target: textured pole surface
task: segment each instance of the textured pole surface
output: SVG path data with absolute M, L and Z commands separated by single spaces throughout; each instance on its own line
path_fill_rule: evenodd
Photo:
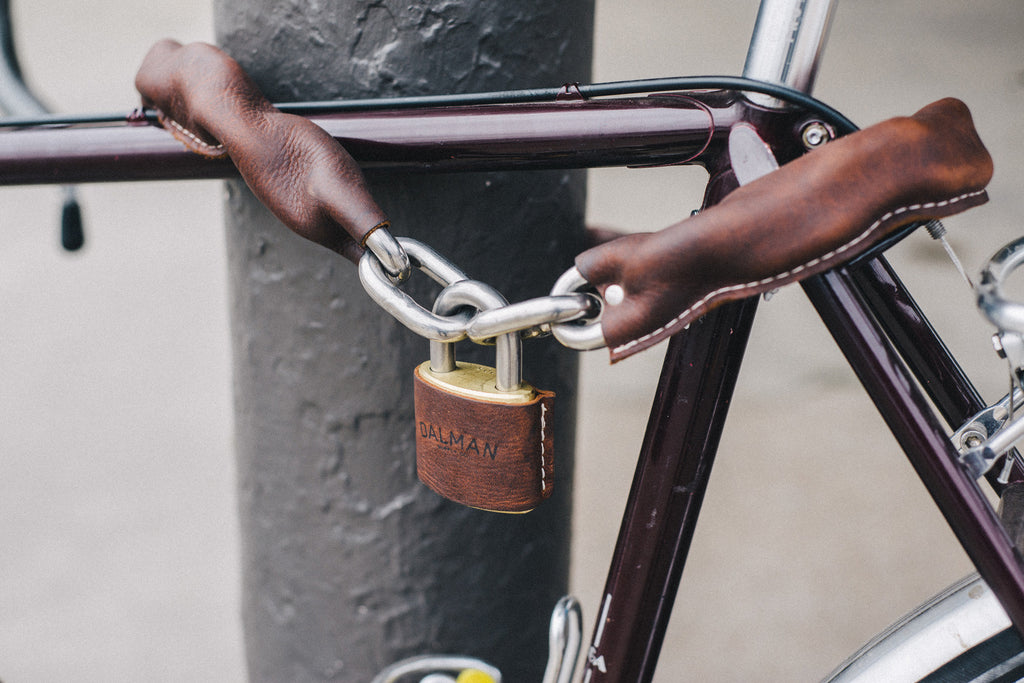
M 528 515 L 498 515 L 462 508 L 438 498 L 415 479 L 411 369 L 428 356 L 428 346 L 376 307 L 362 291 L 353 265 L 287 231 L 256 203 L 241 183 L 228 184 L 227 222 L 235 371 L 236 423 L 243 550 L 243 613 L 249 672 L 253 681 L 366 681 L 387 664 L 418 653 L 439 652 L 478 655 L 500 666 L 509 680 L 540 680 L 546 649 L 548 612 L 566 589 L 576 358 L 549 339 L 525 344 L 525 378 L 556 393 L 556 488 L 553 498 Z M 248 69 L 272 101 L 476 91 L 557 85 L 590 79 L 592 0 L 416 3 L 377 1 L 282 3 L 265 0 L 216 0 L 217 40 Z M 510 301 L 544 294 L 582 248 L 584 177 L 575 171 L 373 178 L 374 192 L 398 233 L 426 241 L 472 276 L 495 285 Z M 427 304 L 437 290 L 419 274 L 408 290 Z M 459 346 L 460 359 L 486 359 L 489 350 Z

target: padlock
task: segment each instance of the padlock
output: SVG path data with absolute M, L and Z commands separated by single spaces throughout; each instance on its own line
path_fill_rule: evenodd
M 444 497 L 467 506 L 495 512 L 527 512 L 551 495 L 554 481 L 552 423 L 553 392 L 539 390 L 521 381 L 519 334 L 511 332 L 496 339 L 496 368 L 454 360 L 454 345 L 431 341 L 431 358 L 414 370 L 414 397 L 416 421 L 417 474 L 423 483 Z M 434 312 L 445 316 L 463 304 L 483 309 L 504 305 L 506 300 L 492 288 L 478 281 L 463 280 L 446 287 L 435 301 Z

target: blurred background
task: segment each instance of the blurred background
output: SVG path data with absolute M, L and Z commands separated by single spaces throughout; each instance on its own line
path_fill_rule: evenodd
M 58 249 L 58 188 L 0 188 L 0 681 L 244 681 L 231 416 L 231 386 L 220 182 L 178 182 L 82 187 L 88 246 L 71 255 Z M 819 679 L 870 636 L 971 567 L 798 288 L 790 287 L 761 307 L 680 594 L 657 681 Z M 990 204 L 949 220 L 950 239 L 972 273 L 1002 244 L 1024 232 L 1024 144 L 1018 131 L 1024 110 L 1024 3 L 1014 0 L 953 1 L 863 0 L 840 3 L 815 93 L 864 126 L 952 94 L 967 102 L 996 163 Z M 136 105 L 133 75 L 148 47 L 160 37 L 211 40 L 213 33 L 209 0 L 141 4 L 116 0 L 15 2 L 16 37 L 25 75 L 55 110 L 67 112 L 126 110 Z M 662 346 L 610 368 L 604 351 L 583 356 L 572 589 L 582 600 L 590 630 L 661 361 Z M 598 0 L 594 80 L 740 72 L 758 4 L 754 0 L 720 3 Z M 1005 393 L 1005 367 L 990 350 L 990 332 L 939 245 L 920 234 L 902 243 L 891 256 L 942 334 L 989 400 Z M 595 171 L 591 175 L 588 209 L 591 222 L 635 231 L 667 226 L 700 204 L 702 171 L 685 168 Z

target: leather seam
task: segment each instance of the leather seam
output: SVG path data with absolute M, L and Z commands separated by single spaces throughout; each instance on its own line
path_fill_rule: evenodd
M 197 146 L 212 153 L 221 154 L 225 153 L 225 148 L 223 144 L 212 145 L 204 141 L 197 135 L 170 117 L 165 117 L 164 122 L 168 124 L 181 134 L 185 136 Z
M 547 488 L 545 466 L 546 468 L 545 437 L 546 422 L 545 417 L 547 408 L 543 401 L 540 404 L 541 409 L 540 418 L 540 462 L 541 494 L 543 495 Z
M 978 190 L 945 200 L 905 206 L 888 212 L 874 222 L 864 231 L 852 240 L 821 256 L 776 275 L 739 285 L 731 285 L 719 288 L 709 293 L 664 325 L 649 333 L 612 349 L 613 354 L 620 354 L 663 334 L 697 309 L 703 306 L 713 299 L 723 294 L 766 286 L 793 276 L 843 254 L 870 237 L 886 221 L 907 212 L 948 206 L 984 194 L 986 190 Z

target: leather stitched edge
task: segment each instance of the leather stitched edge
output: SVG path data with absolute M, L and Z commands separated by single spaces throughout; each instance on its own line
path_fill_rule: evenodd
M 613 348 L 610 353 L 617 359 L 635 347 L 657 338 L 669 336 L 678 330 L 683 321 L 695 311 L 724 294 L 764 287 L 800 274 L 804 271 L 836 258 L 868 239 L 885 223 L 891 219 L 908 212 L 949 206 L 973 198 L 986 195 L 986 190 L 977 190 L 946 200 L 909 205 L 887 212 L 852 240 L 823 255 L 791 269 L 766 278 L 738 285 L 732 285 L 721 287 L 709 293 L 690 306 L 666 324 L 644 335 Z

